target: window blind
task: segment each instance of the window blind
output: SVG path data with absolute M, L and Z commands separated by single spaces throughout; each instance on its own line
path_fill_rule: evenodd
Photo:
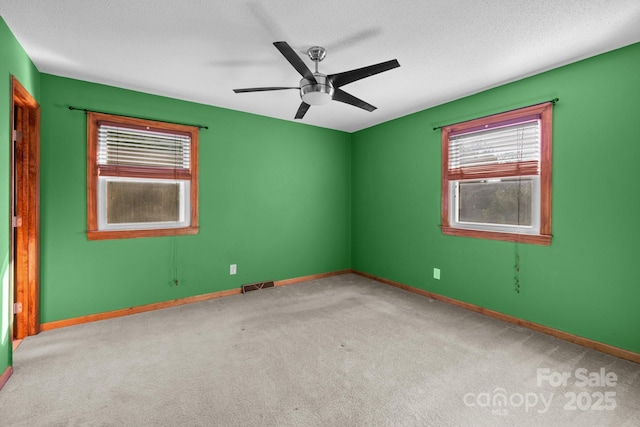
M 171 170 L 181 170 L 186 171 L 190 170 L 191 144 L 190 137 L 186 135 L 122 127 L 100 124 L 98 131 L 98 145 L 97 162 L 99 166 L 132 167 L 138 167 Z
M 453 180 L 519 176 L 524 175 L 538 175 L 540 171 L 540 120 L 534 120 L 502 127 L 459 134 L 449 137 L 448 162 L 448 179 Z

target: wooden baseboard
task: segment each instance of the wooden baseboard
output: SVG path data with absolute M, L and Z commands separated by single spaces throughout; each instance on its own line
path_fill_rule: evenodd
M 337 271 L 324 273 L 305 276 L 290 279 L 275 281 L 275 286 L 283 286 L 303 282 L 325 278 L 343 274 L 351 273 L 353 271 L 350 269 L 345 269 L 343 270 L 339 270 Z
M 239 294 L 242 292 L 240 288 L 200 295 L 178 299 L 127 308 L 106 312 L 55 321 L 44 323 L 41 326 L 41 331 L 45 331 L 81 324 L 120 317 L 135 314 L 188 304 Z
M 97 321 L 109 319 L 151 311 L 214 299 L 239 294 L 241 294 L 241 288 L 222 291 L 189 297 L 122 309 L 61 320 L 49 322 L 41 324 L 41 331 L 45 331 Z M 275 281 L 275 286 L 282 286 L 348 273 L 352 271 L 349 269 L 332 272 L 311 275 L 277 281 Z
M 5 370 L 0 377 L 0 390 L 2 390 L 2 389 L 7 382 L 11 376 L 13 372 L 13 368 L 10 366 L 5 369 Z
M 359 271 L 353 270 L 352 272 L 361 276 L 414 293 L 430 298 L 458 306 L 462 308 L 520 326 L 550 335 L 560 339 L 605 353 L 624 359 L 632 361 L 636 363 L 640 363 L 640 354 L 590 339 L 578 336 L 559 330 L 502 313 L 479 306 L 434 293 Z

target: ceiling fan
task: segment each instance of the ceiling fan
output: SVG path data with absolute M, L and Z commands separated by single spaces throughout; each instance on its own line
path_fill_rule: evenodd
M 308 57 L 315 63 L 315 72 L 312 73 L 295 51 L 284 41 L 273 42 L 275 46 L 303 78 L 297 87 L 266 87 L 234 89 L 235 93 L 268 91 L 294 89 L 299 90 L 302 101 L 295 116 L 295 119 L 302 119 L 311 105 L 322 105 L 332 100 L 338 101 L 358 107 L 371 112 L 377 108 L 344 91 L 340 87 L 353 82 L 401 66 L 396 59 L 340 73 L 327 75 L 318 72 L 318 63 L 326 57 L 326 51 L 323 47 L 315 46 L 307 50 Z

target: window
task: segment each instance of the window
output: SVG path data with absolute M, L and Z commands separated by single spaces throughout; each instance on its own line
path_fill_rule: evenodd
M 198 233 L 198 127 L 187 126 L 90 112 L 87 114 L 88 126 L 87 205 L 88 238 L 92 240 L 194 234 Z
M 551 244 L 551 155 L 552 103 L 548 102 L 491 116 L 443 127 L 442 132 L 442 234 L 454 235 L 547 245 Z

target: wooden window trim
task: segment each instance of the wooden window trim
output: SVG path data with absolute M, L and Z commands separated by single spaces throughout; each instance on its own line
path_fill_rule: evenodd
M 552 114 L 553 102 L 548 102 L 524 108 L 447 126 L 442 128 L 441 190 L 441 230 L 443 234 L 476 238 L 535 244 L 547 246 L 551 244 L 551 203 L 552 153 Z M 541 119 L 540 196 L 540 233 L 535 235 L 463 229 L 451 227 L 449 220 L 449 184 L 450 180 L 447 172 L 449 155 L 449 140 L 450 134 L 479 129 L 494 125 L 499 122 L 503 123 L 527 119 L 534 115 Z
M 89 240 L 101 240 L 148 237 L 184 235 L 193 235 L 198 233 L 198 138 L 199 128 L 192 126 L 183 125 L 91 112 L 87 112 L 87 236 Z M 97 191 L 99 170 L 97 163 L 98 131 L 99 124 L 106 122 L 110 124 L 146 130 L 155 130 L 190 135 L 191 139 L 190 164 L 190 173 L 182 172 L 170 173 L 152 168 L 124 167 L 115 168 L 101 167 L 101 173 L 105 176 L 120 176 L 161 178 L 190 179 L 190 226 L 178 228 L 146 229 L 142 230 L 112 230 L 102 231 L 98 230 L 98 217 L 97 213 L 98 199 Z

